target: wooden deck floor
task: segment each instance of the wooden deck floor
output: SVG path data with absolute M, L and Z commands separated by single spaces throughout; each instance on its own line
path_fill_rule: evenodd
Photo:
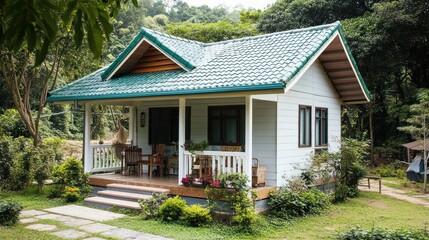
M 120 174 L 108 173 L 102 174 L 96 174 L 89 176 L 89 184 L 93 186 L 106 187 L 107 184 L 115 183 L 131 185 L 151 187 L 162 188 L 170 190 L 170 194 L 182 196 L 192 197 L 199 198 L 208 198 L 204 192 L 204 188 L 192 187 L 186 187 L 178 185 L 178 176 L 173 175 L 160 177 L 158 176 L 153 176 L 151 180 L 146 174 L 141 177 L 135 176 L 124 176 Z M 256 192 L 259 199 L 263 199 L 268 198 L 270 191 L 275 189 L 275 187 L 267 186 L 262 187 L 252 188 L 252 191 Z

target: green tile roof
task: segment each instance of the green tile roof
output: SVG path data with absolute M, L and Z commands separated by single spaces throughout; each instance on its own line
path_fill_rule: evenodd
M 67 101 L 126 98 L 155 96 L 178 95 L 257 90 L 278 89 L 284 88 L 289 80 L 293 78 L 306 63 L 335 32 L 341 28 L 338 22 L 337 23 L 302 29 L 257 36 L 206 44 L 172 36 L 155 31 L 143 28 L 139 34 L 112 64 L 65 86 L 49 93 L 48 101 Z M 105 80 L 118 66 L 143 38 L 147 39 L 183 66 L 186 70 L 173 70 L 150 73 L 130 74 Z

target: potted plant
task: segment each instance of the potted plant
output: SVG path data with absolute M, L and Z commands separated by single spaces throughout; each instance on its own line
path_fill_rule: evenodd
M 191 139 L 184 144 L 184 146 L 185 150 L 189 151 L 192 155 L 195 155 L 197 151 L 198 152 L 203 152 L 208 146 L 208 142 L 206 140 L 200 141 L 202 142 L 194 143 Z
M 186 187 L 189 187 L 190 186 L 192 182 L 192 178 L 189 176 L 187 176 L 181 179 L 181 183 Z
M 248 190 L 249 188 L 247 184 L 248 179 L 246 175 L 245 174 L 235 173 L 223 173 L 225 174 L 221 174 L 219 178 L 221 187 L 225 188 L 228 191 L 233 191 Z

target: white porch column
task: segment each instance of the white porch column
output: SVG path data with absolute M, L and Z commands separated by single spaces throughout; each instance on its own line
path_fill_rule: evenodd
M 136 108 L 132 106 L 129 106 L 129 130 L 128 128 L 129 134 L 129 138 L 134 146 L 135 145 L 136 145 L 135 137 L 136 133 L 136 115 L 135 110 Z
M 248 186 L 251 187 L 252 175 L 252 149 L 253 141 L 252 143 L 253 135 L 252 137 L 253 121 L 253 100 L 251 95 L 247 95 L 246 97 L 245 95 L 245 153 L 246 157 L 244 162 L 243 165 L 244 170 L 243 168 L 244 173 L 248 176 Z
M 92 171 L 93 163 L 93 155 L 90 143 L 91 135 L 90 137 L 91 121 L 91 117 L 92 119 L 91 112 L 91 104 L 85 102 L 84 107 L 84 145 L 83 143 L 84 151 L 84 172 L 87 173 Z
M 179 98 L 179 123 L 178 150 L 178 182 L 180 186 L 181 184 L 181 179 L 186 175 L 185 171 L 186 171 L 185 167 L 184 148 L 181 146 L 184 146 L 185 142 L 185 128 L 186 120 L 185 122 L 186 114 L 186 99 L 184 98 Z

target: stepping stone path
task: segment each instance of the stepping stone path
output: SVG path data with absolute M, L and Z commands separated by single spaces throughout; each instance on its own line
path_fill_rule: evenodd
M 146 233 L 104 224 L 99 222 L 123 217 L 124 215 L 96 209 L 73 205 L 69 205 L 60 207 L 47 209 L 43 211 L 33 210 L 22 211 L 20 215 L 20 222 L 23 224 L 29 224 L 26 228 L 31 230 L 48 232 L 51 234 L 64 239 L 100 240 L 104 240 L 103 236 L 107 238 L 113 238 L 125 240 L 165 240 L 170 239 L 164 237 Z M 47 224 L 41 224 L 36 222 L 46 219 L 53 220 L 69 228 L 64 230 L 57 230 L 57 225 Z M 96 234 L 103 237 L 96 237 L 92 234 Z

